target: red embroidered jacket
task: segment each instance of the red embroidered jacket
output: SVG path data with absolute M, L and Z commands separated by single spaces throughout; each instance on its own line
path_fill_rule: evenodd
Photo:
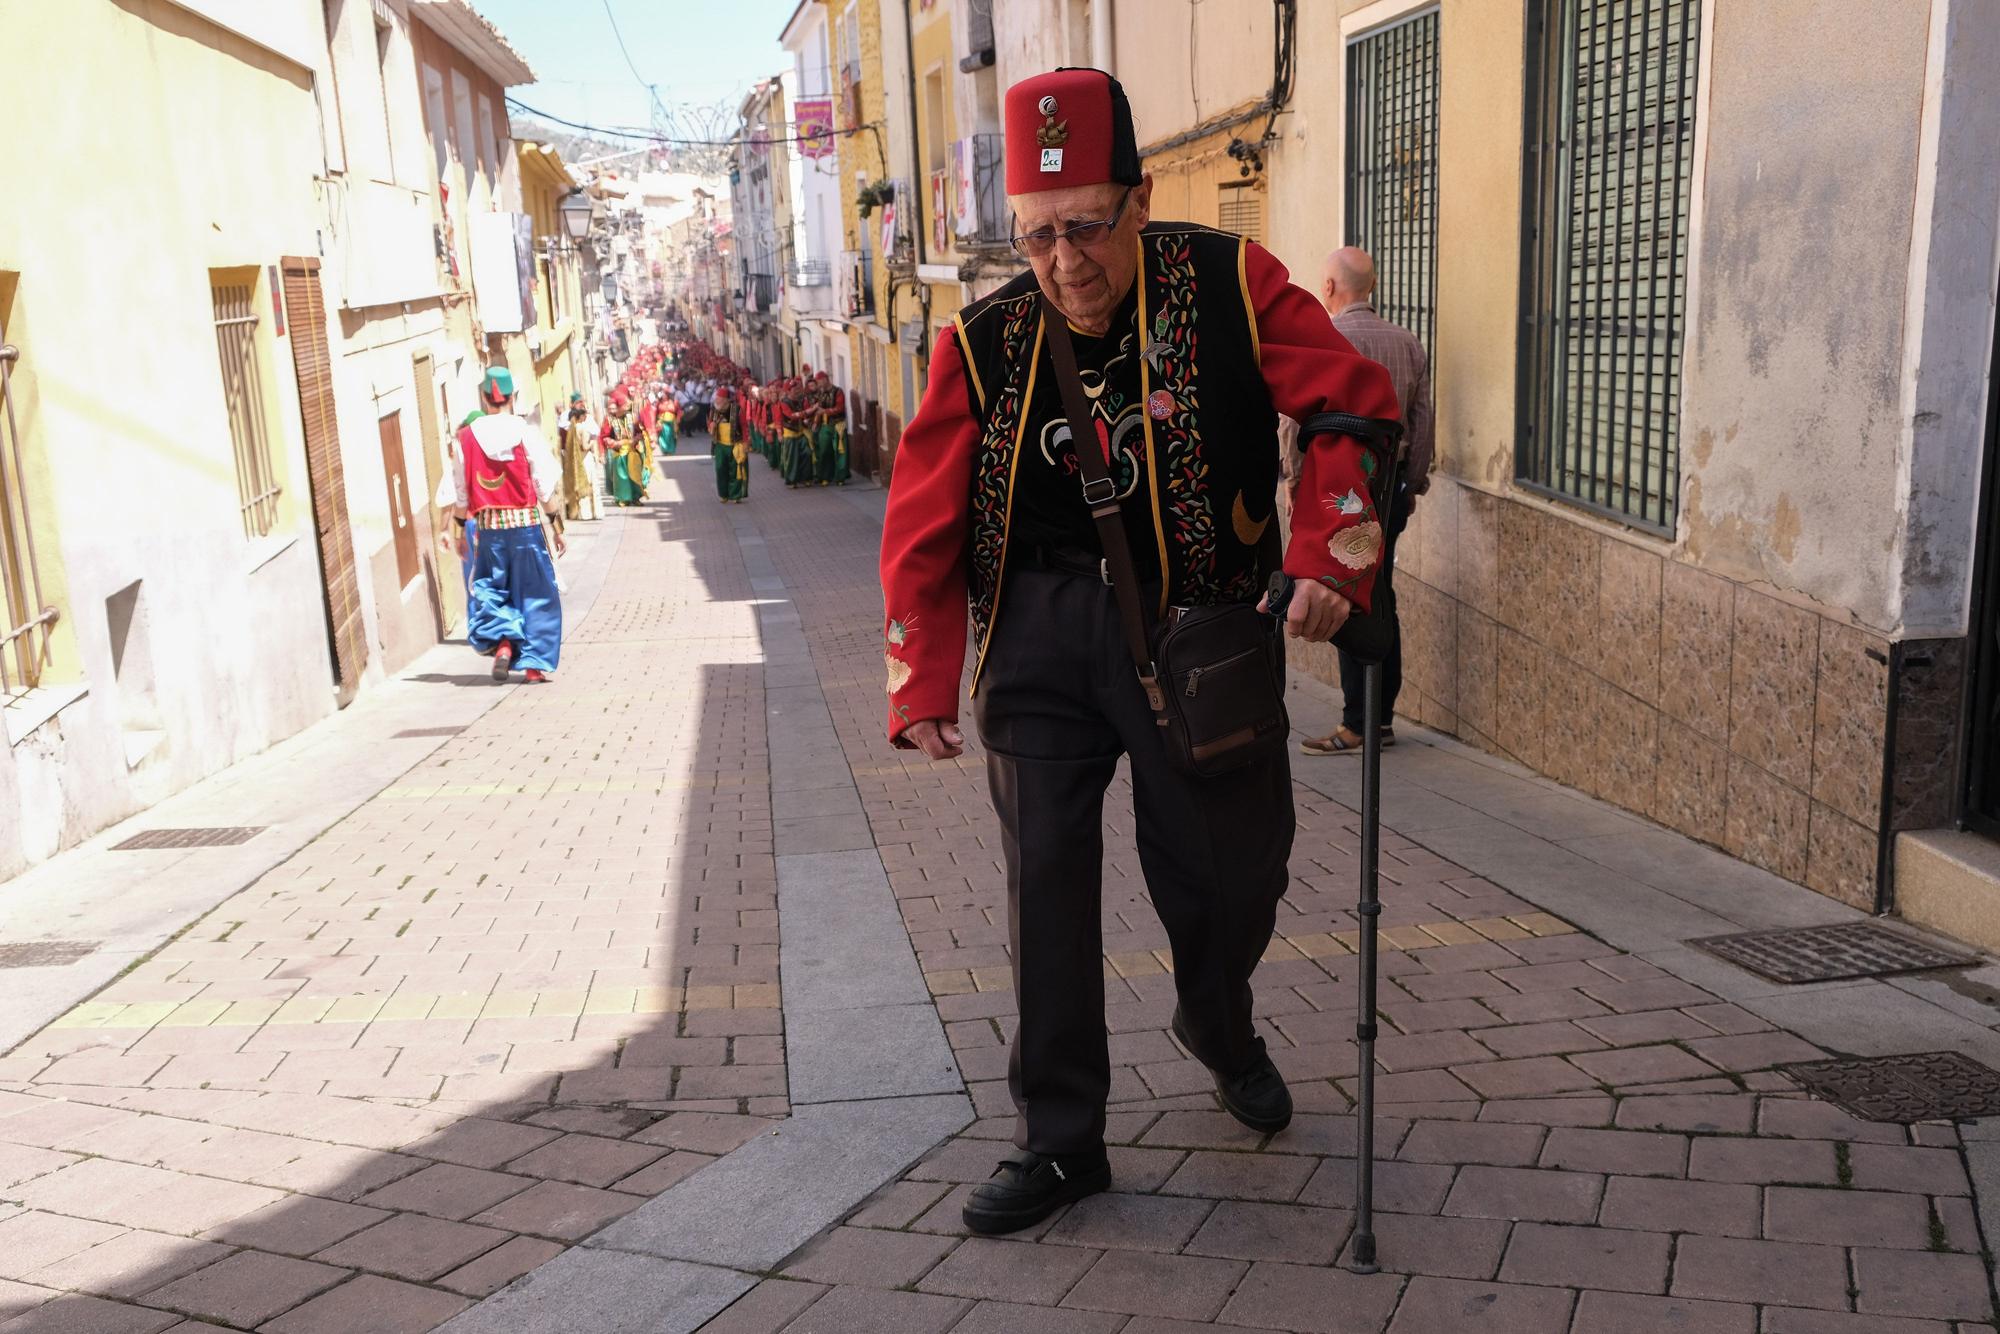
M 967 636 L 968 587 L 975 463 L 984 426 L 975 413 L 956 329 L 940 335 L 931 360 L 928 389 L 899 443 L 885 521 L 880 570 L 885 594 L 890 739 L 907 748 L 903 733 L 916 720 L 957 721 Z M 1249 242 L 1243 253 L 1242 286 L 1254 317 L 1261 372 L 1276 411 L 1300 421 L 1323 410 L 1394 419 L 1400 416 L 1388 374 L 1362 356 L 1336 331 L 1316 298 L 1290 282 L 1286 268 L 1263 247 Z M 1335 584 L 1362 612 L 1368 608 L 1383 536 L 1372 509 L 1340 504 L 1340 498 L 1368 494 L 1362 447 L 1350 438 L 1319 435 L 1304 456 L 1284 569 L 1295 577 Z

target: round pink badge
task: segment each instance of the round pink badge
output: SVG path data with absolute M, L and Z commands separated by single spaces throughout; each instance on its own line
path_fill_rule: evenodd
M 1148 411 L 1155 420 L 1165 420 L 1172 415 L 1175 405 L 1173 397 L 1166 389 L 1153 391 L 1148 400 Z

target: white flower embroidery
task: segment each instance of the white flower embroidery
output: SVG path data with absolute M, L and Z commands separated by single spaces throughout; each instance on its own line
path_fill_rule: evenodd
M 1328 544 L 1329 553 L 1342 565 L 1352 570 L 1363 570 L 1375 563 L 1382 547 L 1383 531 L 1379 523 L 1373 520 L 1336 532 Z
M 1325 499 L 1324 504 L 1344 516 L 1361 515 L 1367 506 L 1358 493 L 1351 489 L 1342 496 Z
M 914 671 L 909 664 L 889 654 L 885 654 L 885 661 L 887 672 L 887 692 L 892 695 L 907 685 Z

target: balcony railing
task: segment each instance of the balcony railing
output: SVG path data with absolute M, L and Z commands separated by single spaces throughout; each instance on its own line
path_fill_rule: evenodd
M 874 315 L 875 301 L 873 287 L 873 254 L 867 251 L 848 251 L 842 253 L 840 309 L 848 319 Z
M 817 287 L 830 285 L 832 281 L 832 262 L 823 258 L 794 261 L 788 265 L 786 278 L 788 285 L 800 287 Z
M 998 247 L 1008 243 L 1009 223 L 1005 194 L 1002 138 L 1000 134 L 977 134 L 954 142 L 951 193 L 952 229 L 962 248 Z

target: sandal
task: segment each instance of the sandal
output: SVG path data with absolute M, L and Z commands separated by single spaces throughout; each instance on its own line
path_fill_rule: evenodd
M 1299 745 L 1303 753 L 1313 755 L 1329 755 L 1349 753 L 1359 753 L 1362 748 L 1363 738 L 1343 725 L 1327 737 L 1305 739 Z M 1385 725 L 1380 729 L 1380 746 L 1385 749 L 1395 745 L 1395 737 L 1392 727 Z

